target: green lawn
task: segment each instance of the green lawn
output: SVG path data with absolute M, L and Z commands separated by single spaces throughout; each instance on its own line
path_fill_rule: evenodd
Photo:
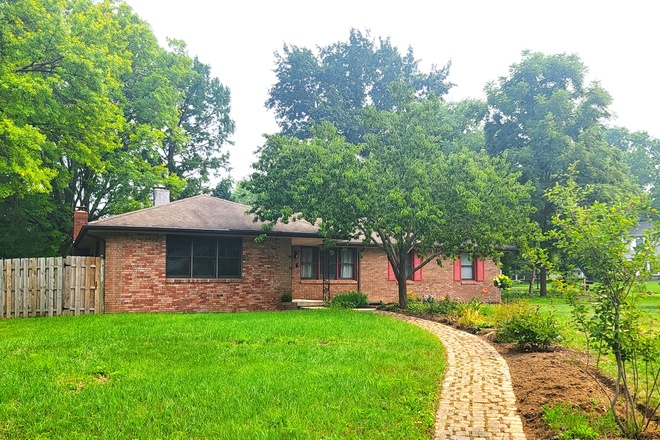
M 273 313 L 207 314 L 114 315 L 0 320 L 0 438 L 199 438 L 242 439 L 429 438 L 433 430 L 435 410 L 444 367 L 444 352 L 439 340 L 426 331 L 385 316 L 348 311 L 324 310 Z

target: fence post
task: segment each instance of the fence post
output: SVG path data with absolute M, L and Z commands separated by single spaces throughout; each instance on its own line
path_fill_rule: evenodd
M 28 261 L 28 273 L 27 282 L 28 280 L 29 303 L 28 316 L 35 317 L 37 316 L 38 299 L 37 288 L 38 283 L 37 280 L 37 258 L 29 258 Z
M 61 257 L 57 257 L 55 260 L 55 265 L 57 269 L 57 274 L 55 283 L 55 287 L 56 291 L 54 292 L 56 301 L 55 308 L 56 312 L 58 316 L 62 316 L 63 306 L 62 299 L 63 301 L 63 293 L 64 285 L 65 281 L 63 276 L 63 272 L 65 268 L 64 263 L 64 259 Z
M 6 280 L 6 300 L 7 298 L 6 307 L 6 315 L 7 319 L 11 319 L 12 299 L 12 294 L 11 296 L 12 288 L 11 290 L 12 282 L 12 264 L 11 260 L 5 260 Z
M 100 313 L 103 314 L 105 313 L 105 306 L 104 299 L 105 289 L 104 291 L 105 283 L 105 262 L 104 258 L 99 258 L 100 266 L 100 274 L 99 291 Z
M 0 259 L 0 318 L 1 320 L 4 316 L 4 307 L 5 303 L 4 299 L 5 295 L 4 280 L 5 280 L 4 271 L 4 260 Z

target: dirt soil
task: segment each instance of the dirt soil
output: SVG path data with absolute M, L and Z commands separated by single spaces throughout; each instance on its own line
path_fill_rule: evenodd
M 585 354 L 556 345 L 546 352 L 522 352 L 513 344 L 495 343 L 489 336 L 482 336 L 504 357 L 508 364 L 525 434 L 528 440 L 542 440 L 553 439 L 558 433 L 545 424 L 542 418 L 542 406 L 562 403 L 580 407 L 588 413 L 604 414 L 607 410 L 608 400 L 605 394 L 592 378 L 584 372 L 580 366 Z M 660 440 L 660 430 L 644 435 L 643 440 Z M 423 318 L 452 325 L 456 324 L 436 316 L 428 315 Z
M 512 377 L 513 386 L 522 420 L 525 433 L 528 439 L 552 439 L 557 433 L 552 430 L 544 422 L 542 418 L 542 406 L 564 403 L 577 406 L 588 412 L 594 411 L 603 415 L 607 410 L 608 400 L 604 393 L 591 377 L 586 374 L 576 363 L 575 354 L 561 347 L 556 347 L 553 351 L 543 352 L 520 352 L 514 344 L 502 344 L 490 342 L 506 360 Z

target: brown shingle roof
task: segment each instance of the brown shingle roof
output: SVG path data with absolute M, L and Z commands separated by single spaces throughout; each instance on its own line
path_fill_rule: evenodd
M 253 222 L 254 216 L 244 214 L 252 207 L 206 195 L 199 195 L 162 205 L 143 209 L 106 218 L 88 223 L 84 228 L 88 230 L 161 230 L 194 232 L 196 231 L 228 233 L 261 234 L 262 222 Z M 318 228 L 308 222 L 299 220 L 288 224 L 279 223 L 273 228 L 272 235 L 301 236 L 318 236 Z

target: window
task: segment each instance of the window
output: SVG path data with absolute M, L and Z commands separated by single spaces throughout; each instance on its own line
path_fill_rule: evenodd
M 483 282 L 485 279 L 485 260 L 482 260 L 469 253 L 461 253 L 458 259 L 454 261 L 454 281 L 472 281 Z
M 329 270 L 329 278 L 333 280 L 355 280 L 355 249 L 345 248 L 337 248 L 330 250 L 320 250 L 319 248 L 303 247 L 301 250 L 301 279 L 308 279 L 315 280 L 322 279 L 323 275 L 323 271 L 327 262 Z
M 412 268 L 419 266 L 421 263 L 421 259 L 416 251 L 413 250 L 406 255 L 405 262 L 406 278 L 407 280 L 420 281 L 422 280 L 422 269 L 417 270 L 413 275 Z M 388 260 L 388 281 L 396 281 L 393 269 L 391 265 Z
M 474 261 L 470 261 L 471 254 L 466 253 L 462 253 L 460 261 L 461 261 L 461 280 L 475 280 L 475 268 Z
M 240 278 L 242 270 L 242 238 L 238 237 L 181 236 L 175 235 L 168 235 L 166 249 L 166 277 L 171 278 Z

